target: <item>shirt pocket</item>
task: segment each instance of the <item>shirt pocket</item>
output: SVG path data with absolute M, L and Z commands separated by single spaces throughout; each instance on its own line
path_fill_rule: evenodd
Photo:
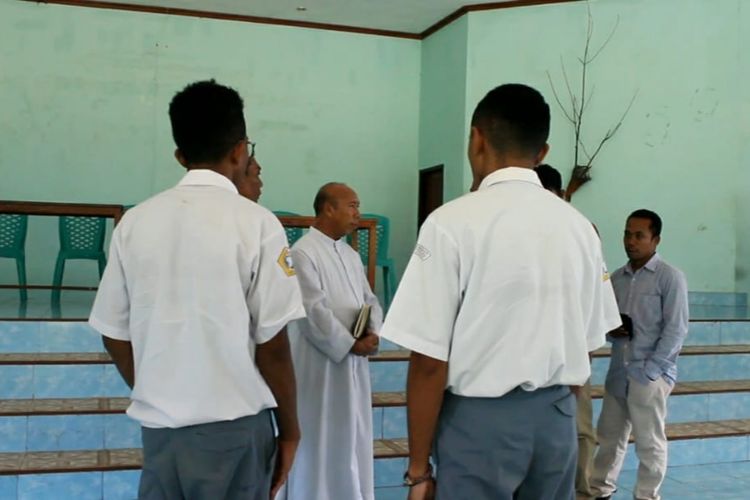
M 639 294 L 636 298 L 632 316 L 635 324 L 641 327 L 642 332 L 636 332 L 636 338 L 638 333 L 653 333 L 661 329 L 662 315 L 662 299 L 661 295 L 655 294 Z

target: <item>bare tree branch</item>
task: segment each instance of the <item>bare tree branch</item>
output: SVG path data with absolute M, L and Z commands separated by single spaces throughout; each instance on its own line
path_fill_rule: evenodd
M 594 152 L 589 158 L 588 166 L 590 166 L 593 161 L 601 150 L 604 144 L 608 141 L 615 135 L 622 125 L 626 117 L 631 109 L 638 94 L 637 90 L 633 95 L 627 107 L 614 127 L 610 128 L 605 135 Z
M 608 37 L 605 41 L 595 53 L 588 61 L 590 63 L 594 61 L 601 53 L 605 47 L 609 44 L 613 37 L 619 25 L 620 19 L 619 15 L 618 15 L 615 23 Z
M 563 59 L 560 55 L 560 66 L 563 79 L 570 103 L 570 108 L 564 105 L 557 87 L 553 83 L 551 72 L 546 73 L 556 101 L 566 119 L 571 123 L 574 129 L 574 163 L 572 173 L 565 191 L 565 199 L 570 200 L 573 194 L 582 186 L 591 180 L 590 170 L 594 161 L 606 143 L 616 135 L 632 107 L 639 92 L 635 92 L 627 107 L 615 124 L 608 129 L 594 151 L 590 153 L 583 140 L 583 116 L 592 103 L 595 92 L 595 85 L 590 85 L 588 71 L 590 66 L 601 54 L 611 41 L 619 26 L 620 19 L 619 15 L 605 41 L 595 50 L 591 49 L 595 25 L 590 5 L 587 1 L 587 22 L 584 49 L 582 56 L 575 59 L 581 64 L 580 85 L 579 92 L 574 92 Z M 581 160 L 581 156 L 585 156 L 585 162 Z
M 576 97 L 572 90 L 570 83 L 565 66 L 562 60 L 562 55 L 561 58 L 561 67 L 564 80 L 566 87 L 567 88 L 572 105 L 572 115 L 575 116 L 577 115 L 577 102 Z
M 565 107 L 562 103 L 554 84 L 552 81 L 551 75 L 549 71 L 547 71 L 547 76 L 555 99 L 563 114 L 567 120 L 571 122 L 571 124 L 575 125 L 575 121 L 573 117 L 569 113 Z

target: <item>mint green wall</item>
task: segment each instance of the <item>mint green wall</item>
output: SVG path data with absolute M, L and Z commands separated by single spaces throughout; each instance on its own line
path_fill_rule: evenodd
M 691 290 L 734 291 L 738 232 L 736 223 L 739 157 L 746 166 L 747 121 L 741 138 L 740 101 L 747 111 L 747 93 L 741 94 L 740 66 L 747 68 L 747 43 L 740 49 L 738 11 L 742 0 L 600 0 L 592 3 L 597 41 L 605 38 L 619 14 L 621 23 L 613 40 L 590 70 L 590 82 L 597 86 L 583 134 L 590 145 L 616 120 L 635 89 L 639 89 L 638 99 L 619 134 L 605 148 L 593 168 L 594 180 L 574 196 L 574 204 L 599 226 L 609 266 L 615 268 L 625 262 L 620 236 L 628 212 L 645 206 L 659 212 L 666 224 L 660 251 L 670 261 L 687 272 Z M 583 48 L 586 25 L 586 7 L 583 2 L 472 13 L 469 17 L 467 88 L 467 116 L 489 88 L 504 82 L 525 82 L 541 90 L 551 104 L 553 116 L 549 162 L 568 175 L 572 165 L 572 131 L 554 102 L 545 71 L 552 70 L 558 88 L 564 88 L 559 71 L 560 55 L 567 64 L 572 78 L 579 74 L 574 65 Z M 747 225 L 742 239 L 747 247 Z
M 418 140 L 420 45 L 419 41 L 225 21 L 14 2 L 0 2 L 0 106 L 4 117 L 0 122 L 0 199 L 135 203 L 174 184 L 185 171 L 175 162 L 166 108 L 173 94 L 190 81 L 212 77 L 237 89 L 245 100 L 249 136 L 258 143 L 257 155 L 263 167 L 264 191 L 262 205 L 311 215 L 314 193 L 321 184 L 334 179 L 349 183 L 360 193 L 363 211 L 382 213 L 392 218 L 392 253 L 401 269 L 415 239 Z M 49 282 L 57 245 L 54 220 L 33 221 L 29 237 L 31 283 Z M 11 262 L 0 259 L 0 282 L 16 279 Z M 80 280 L 90 281 L 94 267 L 83 265 Z
M 422 42 L 276 26 L 10 2 L 0 3 L 0 107 L 5 117 L 0 124 L 0 198 L 71 201 L 134 203 L 174 183 L 183 172 L 173 159 L 166 109 L 171 95 L 188 81 L 211 77 L 236 87 L 246 99 L 248 125 L 264 169 L 264 206 L 307 213 L 317 185 L 333 179 L 349 182 L 360 191 L 364 210 L 383 213 L 393 220 L 392 251 L 401 269 L 414 243 L 418 169 L 441 163 L 446 165 L 445 194 L 448 200 L 463 193 L 471 181 L 465 154 L 469 117 L 479 99 L 496 84 L 518 80 L 538 87 L 554 109 L 549 161 L 568 175 L 572 159 L 572 132 L 553 100 L 545 72 L 550 69 L 561 86 L 559 63 L 561 55 L 574 79 L 584 40 L 587 10 L 582 2 L 477 12 L 457 20 Z M 639 97 L 619 135 L 602 151 L 593 170 L 594 180 L 577 194 L 573 202 L 600 227 L 610 268 L 624 262 L 620 236 L 625 216 L 636 207 L 652 207 L 666 219 L 662 254 L 688 273 L 691 290 L 750 291 L 750 92 L 747 88 L 750 9 L 744 0 L 592 0 L 597 42 L 602 40 L 619 15 L 618 33 L 589 73 L 596 89 L 585 129 L 586 144 L 593 144 L 626 105 L 633 90 L 639 89 Z M 29 252 L 50 262 L 36 267 L 32 282 L 47 281 L 56 247 L 54 221 L 33 223 Z M 1 281 L 12 279 L 11 263 L 0 260 Z
M 464 192 L 463 185 L 465 146 L 467 135 L 465 125 L 468 23 L 468 17 L 464 16 L 426 39 L 422 44 L 421 61 L 419 162 L 420 169 L 444 164 L 444 196 L 446 200 L 453 199 Z
M 747 50 L 750 46 L 750 5 L 746 2 L 739 1 L 739 13 L 735 22 L 740 31 L 739 42 L 737 49 L 738 53 L 740 75 L 736 81 L 740 92 L 739 104 L 737 110 L 739 115 L 740 145 L 738 156 L 736 178 L 737 193 L 736 214 L 737 253 L 736 272 L 737 282 L 736 286 L 738 291 L 750 292 L 750 85 L 750 60 L 747 56 Z

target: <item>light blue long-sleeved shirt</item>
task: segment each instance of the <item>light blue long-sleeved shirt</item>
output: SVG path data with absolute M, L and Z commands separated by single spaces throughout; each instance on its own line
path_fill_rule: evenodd
M 676 361 L 688 331 L 689 314 L 687 280 L 681 271 L 663 261 L 656 253 L 646 265 L 634 272 L 629 263 L 615 271 L 611 278 L 620 312 L 631 317 L 633 324 L 633 339 L 607 337 L 612 343 L 612 355 L 605 385 L 606 391 L 617 397 L 626 397 L 629 377 L 644 385 L 663 376 L 671 385 L 675 383 L 677 375 Z

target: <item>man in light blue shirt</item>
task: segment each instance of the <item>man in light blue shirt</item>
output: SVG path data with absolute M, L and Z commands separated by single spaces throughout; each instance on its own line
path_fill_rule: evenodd
M 660 499 L 659 492 L 667 468 L 667 442 L 665 430 L 666 412 L 666 400 L 676 380 L 677 372 L 676 361 L 688 331 L 688 298 L 686 277 L 680 270 L 666 263 L 655 251 L 660 239 L 662 224 L 660 217 L 652 211 L 642 209 L 634 212 L 628 217 L 624 234 L 624 246 L 630 262 L 614 272 L 611 278 L 620 311 L 623 317 L 623 326 L 609 333 L 607 338 L 612 344 L 611 361 L 605 384 L 605 396 L 597 427 L 597 434 L 600 446 L 595 459 L 592 486 L 597 498 L 609 499 L 616 489 L 616 483 L 624 458 L 631 429 L 635 438 L 636 453 L 640 461 L 634 497 L 638 499 Z

